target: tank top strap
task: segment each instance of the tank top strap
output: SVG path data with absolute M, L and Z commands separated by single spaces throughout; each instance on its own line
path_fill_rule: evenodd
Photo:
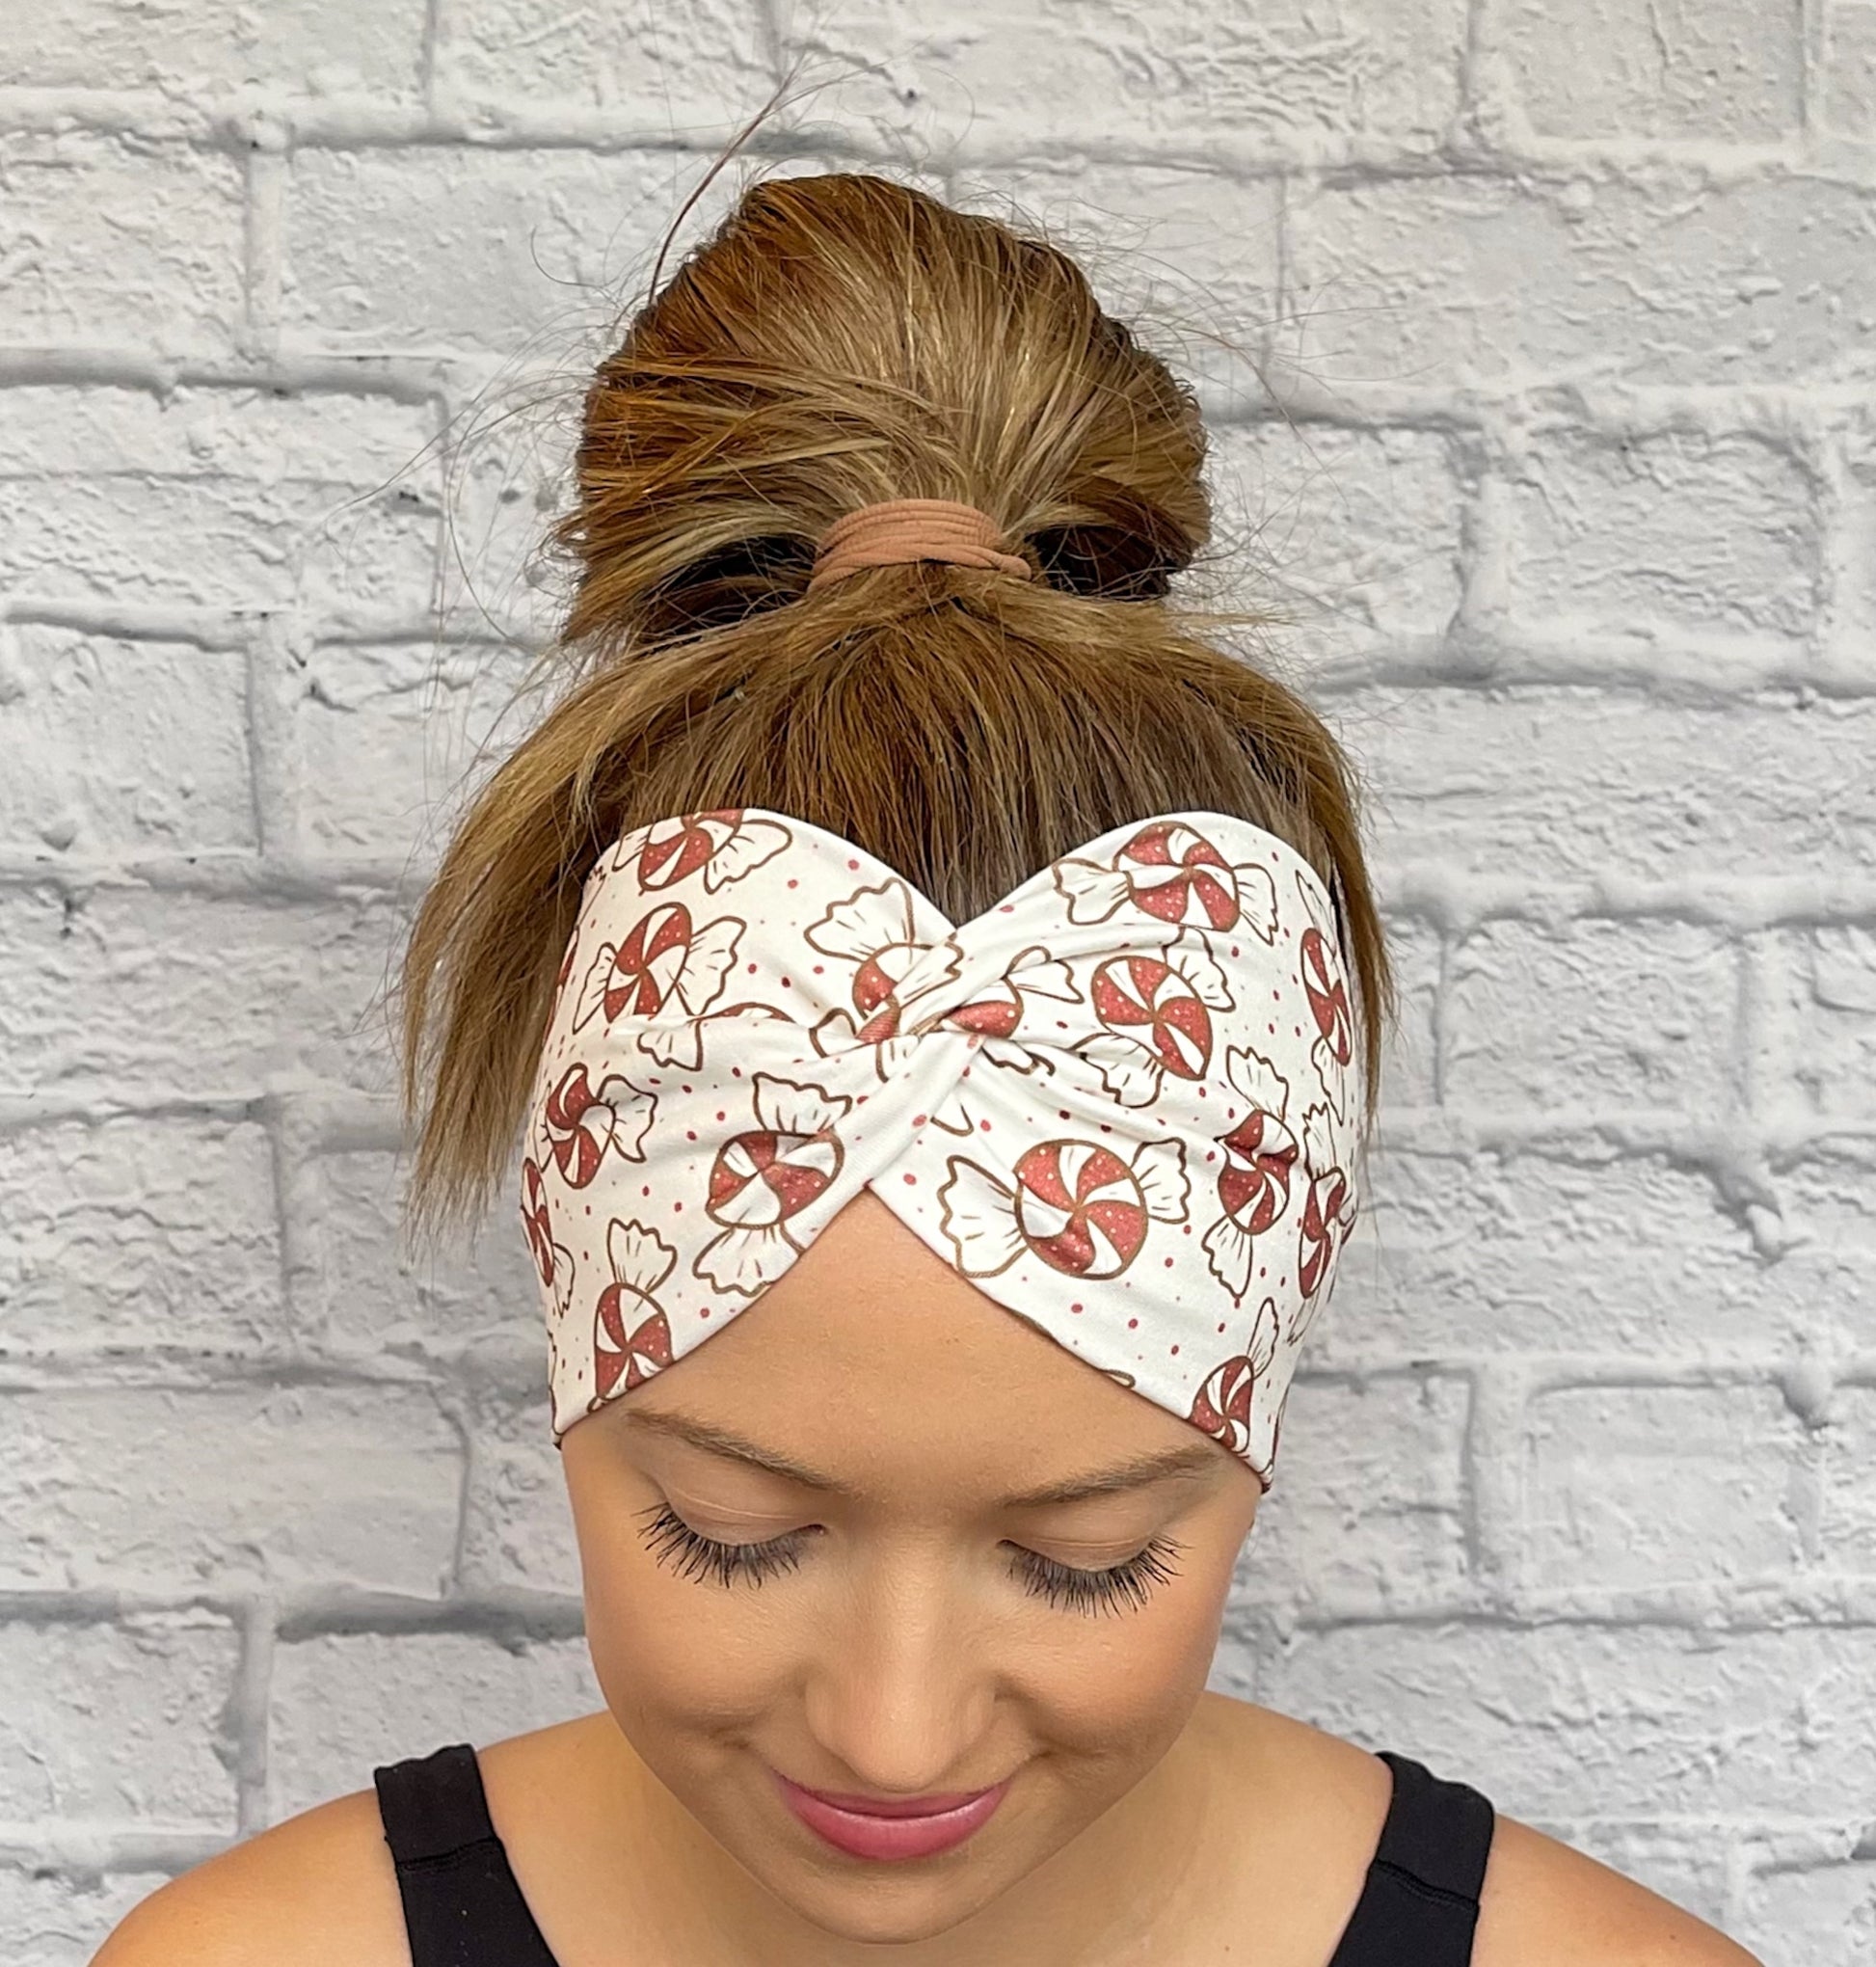
M 1390 1804 L 1361 1894 L 1328 1967 L 1469 1967 L 1482 1888 L 1495 1825 L 1495 1812 L 1487 1798 L 1468 1785 L 1436 1777 L 1422 1764 L 1406 1756 L 1380 1751 L 1394 1778 Z
M 474 1748 L 458 1744 L 372 1771 L 385 1833 L 393 1859 L 414 1967 L 557 1967 L 524 1900 L 490 1816 Z

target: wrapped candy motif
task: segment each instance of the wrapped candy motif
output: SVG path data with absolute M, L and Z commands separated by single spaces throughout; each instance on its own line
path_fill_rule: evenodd
M 633 1088 L 615 1074 L 594 1090 L 585 1062 L 570 1065 L 545 1098 L 541 1114 L 543 1133 L 555 1167 L 570 1187 L 584 1187 L 593 1180 L 608 1149 L 616 1148 L 630 1157 L 635 1156 L 655 1104 L 650 1094 Z
M 672 1361 L 669 1327 L 653 1295 L 676 1264 L 677 1252 L 650 1229 L 614 1221 L 608 1226 L 607 1253 L 613 1280 L 602 1289 L 595 1312 L 595 1405 L 634 1387 Z
M 1225 1155 L 1217 1178 L 1220 1214 L 1206 1232 L 1204 1245 L 1214 1272 L 1238 1300 L 1247 1291 L 1254 1253 L 1289 1208 L 1293 1174 L 1301 1147 L 1286 1122 L 1290 1089 L 1266 1059 L 1245 1049 L 1232 1049 L 1226 1060 L 1226 1080 L 1245 1102 L 1244 1118 L 1218 1141 Z
M 974 1280 L 995 1276 L 1030 1251 L 1063 1275 L 1091 1282 L 1120 1277 L 1141 1253 L 1152 1221 L 1174 1223 L 1185 1220 L 1186 1185 L 1179 1144 L 1162 1141 L 1139 1145 L 1129 1161 L 1106 1145 L 1073 1138 L 1042 1141 L 1019 1155 L 1006 1183 L 969 1157 L 955 1157 L 950 1181 L 940 1193 L 957 1269 Z
M 782 1275 L 804 1246 L 789 1226 L 827 1192 L 840 1173 L 844 1154 L 835 1126 L 852 1105 L 847 1098 L 758 1074 L 752 1094 L 758 1127 L 734 1135 L 717 1152 L 707 1176 L 705 1214 L 721 1228 L 695 1256 L 695 1272 L 719 1290 L 750 1296 Z
M 750 808 L 688 814 L 630 830 L 593 870 L 562 968 L 529 1116 L 521 1206 L 550 1331 L 555 1434 L 686 1354 L 777 1280 L 863 1186 L 962 1276 L 1082 1359 L 1219 1440 L 1267 1485 L 1297 1347 L 1327 1296 L 1356 1208 L 1350 1160 L 1360 1121 L 1349 979 L 1322 878 L 1286 841 L 1237 817 L 1193 811 L 1118 826 L 1035 874 L 979 917 L 955 925 L 903 877 L 851 843 L 800 819 Z

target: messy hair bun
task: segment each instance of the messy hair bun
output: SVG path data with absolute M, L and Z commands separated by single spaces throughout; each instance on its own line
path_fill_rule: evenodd
M 1345 756 L 1319 718 L 1280 683 L 1215 644 L 1167 597 L 1209 536 L 1204 434 L 1193 393 L 1099 307 L 1080 267 L 1054 247 L 871 175 L 759 182 L 637 317 L 596 373 L 585 402 L 575 505 L 551 536 L 577 567 L 576 591 L 553 654 L 566 679 L 556 706 L 483 787 L 452 840 L 415 923 L 404 969 L 405 1098 L 419 1124 L 412 1199 L 420 1215 L 450 1216 L 483 1203 L 508 1163 L 585 875 L 622 831 L 680 813 L 758 806 L 789 813 L 844 836 L 900 872 L 955 922 L 982 912 L 1043 866 L 1117 825 L 1181 809 L 1234 813 L 1283 837 L 1319 869 L 1335 899 L 1356 988 L 1364 1074 L 1372 1091 L 1394 996 Z M 988 513 L 1038 577 L 1026 581 L 942 562 L 872 566 L 807 592 L 817 539 L 844 512 L 901 497 L 960 499 Z

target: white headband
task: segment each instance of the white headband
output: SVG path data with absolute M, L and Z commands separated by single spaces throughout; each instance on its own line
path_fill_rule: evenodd
M 1268 1484 L 1299 1347 L 1330 1284 L 1356 1206 L 1350 1160 L 1361 1124 L 1349 980 L 1324 883 L 1289 843 L 1238 817 L 1193 811 L 1120 825 L 1041 870 L 982 914 L 955 926 L 902 876 L 859 848 L 801 819 L 756 808 L 688 814 L 630 830 L 592 872 L 563 964 L 528 1120 L 521 1207 L 549 1325 L 554 1435 L 703 1343 L 777 1279 L 863 1186 L 974 1285 L 1098 1369 L 1220 1442 Z

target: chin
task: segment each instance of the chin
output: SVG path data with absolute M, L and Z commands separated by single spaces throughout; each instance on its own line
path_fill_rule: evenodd
M 1017 1867 L 1007 1875 L 980 1865 L 964 1868 L 936 1861 L 914 1868 L 901 1865 L 853 1868 L 845 1876 L 817 1870 L 774 1850 L 770 1862 L 754 1873 L 762 1884 L 804 1922 L 842 1941 L 878 1945 L 904 1945 L 934 1939 L 961 1926 L 991 1903 L 1032 1868 Z

